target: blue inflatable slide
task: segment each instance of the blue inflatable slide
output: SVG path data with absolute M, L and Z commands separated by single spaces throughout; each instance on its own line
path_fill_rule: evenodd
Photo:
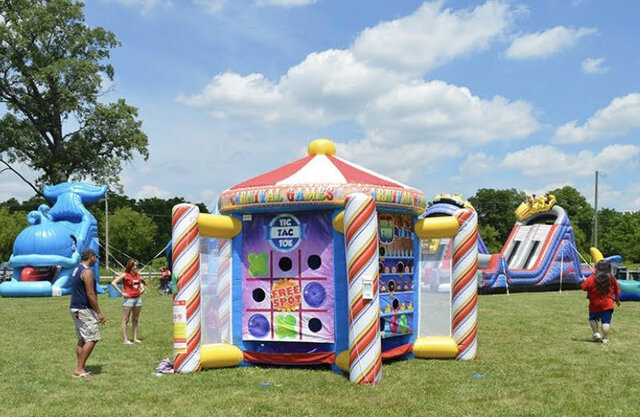
M 61 183 L 54 186 L 45 186 L 43 190 L 44 197 L 54 206 L 43 205 L 28 214 L 27 219 L 30 225 L 19 234 L 14 242 L 13 253 L 9 260 L 9 264 L 13 271 L 11 280 L 0 283 L 0 295 L 4 297 L 45 297 L 66 295 L 70 294 L 70 278 L 75 268 L 79 265 L 81 252 L 86 248 L 91 248 L 98 254 L 98 224 L 93 215 L 85 208 L 84 204 L 96 202 L 104 196 L 108 186 L 96 186 L 80 182 L 78 183 Z M 104 293 L 99 284 L 99 262 L 93 268 L 96 279 L 96 293 Z
M 515 211 L 519 221 L 514 226 L 510 235 L 499 254 L 480 254 L 478 260 L 482 276 L 479 282 L 479 293 L 499 292 L 507 290 L 520 291 L 552 290 L 560 288 L 578 288 L 586 275 L 591 274 L 590 270 L 583 271 L 577 250 L 572 226 L 564 209 L 555 204 L 555 196 L 548 196 L 549 201 L 530 204 L 524 203 Z

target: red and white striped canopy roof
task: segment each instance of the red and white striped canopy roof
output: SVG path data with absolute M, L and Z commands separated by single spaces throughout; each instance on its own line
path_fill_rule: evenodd
M 378 205 L 386 205 L 410 208 L 414 211 L 423 211 L 425 206 L 424 194 L 419 190 L 358 165 L 335 156 L 335 146 L 330 140 L 320 139 L 312 142 L 309 146 L 309 155 L 305 157 L 238 184 L 223 192 L 219 204 L 221 212 L 230 211 L 252 206 L 264 206 L 336 204 L 344 204 L 344 200 L 349 193 L 359 191 L 374 195 Z
M 229 188 L 232 190 L 244 188 L 276 186 L 285 185 L 314 185 L 327 184 L 338 185 L 349 184 L 368 184 L 374 186 L 381 186 L 416 190 L 392 179 L 374 172 L 338 157 L 331 155 L 310 155 Z

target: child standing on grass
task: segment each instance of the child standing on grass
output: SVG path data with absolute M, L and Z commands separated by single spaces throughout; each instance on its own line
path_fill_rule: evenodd
M 592 339 L 595 343 L 601 341 L 605 344 L 609 343 L 609 336 L 611 319 L 614 309 L 614 299 L 617 306 L 620 306 L 619 295 L 620 297 L 620 288 L 616 280 L 610 272 L 610 263 L 601 259 L 596 266 L 596 271 L 585 280 L 582 284 L 582 290 L 587 292 L 587 296 L 589 300 L 589 322 L 593 332 Z M 602 337 L 598 331 L 598 321 L 602 321 Z

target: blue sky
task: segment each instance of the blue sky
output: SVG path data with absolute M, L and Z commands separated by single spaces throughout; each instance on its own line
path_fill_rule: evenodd
M 139 109 L 151 154 L 148 161 L 137 160 L 123 171 L 122 180 L 127 194 L 135 198 L 182 196 L 191 201 L 202 201 L 212 208 L 218 194 L 228 187 L 305 155 L 308 141 L 322 137 L 331 138 L 338 146 L 338 155 L 423 190 L 430 200 L 436 193 L 457 191 L 469 197 L 479 188 L 513 188 L 538 194 L 567 184 L 576 188 L 593 203 L 594 170 L 601 171 L 599 205 L 620 210 L 640 210 L 640 28 L 637 22 L 640 6 L 636 1 L 606 2 L 594 0 L 497 1 L 327 0 L 91 0 L 85 8 L 87 24 L 112 30 L 123 45 L 111 53 L 116 75 L 106 99 L 124 98 Z M 29 189 L 4 173 L 0 199 L 29 197 Z

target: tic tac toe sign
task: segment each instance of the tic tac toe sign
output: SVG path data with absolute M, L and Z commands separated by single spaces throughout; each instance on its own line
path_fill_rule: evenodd
M 305 234 L 306 224 L 301 224 L 297 217 L 290 214 L 283 214 L 276 217 L 265 227 L 267 232 L 267 238 L 272 248 L 279 252 L 287 252 L 295 250 L 303 239 L 306 237 Z
M 332 222 L 330 213 L 257 214 L 243 223 L 243 340 L 252 341 L 309 342 L 330 343 L 334 342 L 334 295 Z

